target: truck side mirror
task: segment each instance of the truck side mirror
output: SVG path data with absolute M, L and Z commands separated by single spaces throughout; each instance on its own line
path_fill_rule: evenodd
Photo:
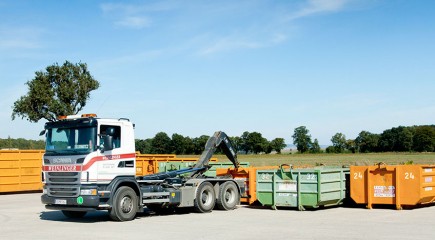
M 109 151 L 113 149 L 113 136 L 107 135 L 106 135 L 103 137 L 104 141 L 104 146 L 103 150 L 105 151 Z

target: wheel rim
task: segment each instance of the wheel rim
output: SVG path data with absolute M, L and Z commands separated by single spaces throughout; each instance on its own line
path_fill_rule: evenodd
M 122 212 L 124 213 L 128 213 L 132 211 L 133 207 L 133 202 L 131 197 L 129 196 L 124 196 L 121 201 L 120 203 Z
M 207 190 L 203 191 L 203 192 L 201 196 L 201 200 L 204 206 L 205 204 L 206 206 L 210 204 L 211 204 L 212 200 L 211 198 L 211 194 L 210 191 Z
M 235 193 L 233 189 L 229 189 L 225 192 L 224 199 L 226 203 L 230 203 L 234 201 L 235 199 Z

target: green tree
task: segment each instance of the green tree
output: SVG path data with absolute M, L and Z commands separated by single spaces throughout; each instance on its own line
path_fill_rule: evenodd
M 193 139 L 189 137 L 185 137 L 184 141 L 185 143 L 185 154 L 194 154 L 195 146 Z
M 185 154 L 186 150 L 186 142 L 185 137 L 179 134 L 175 133 L 172 136 L 171 140 L 171 144 L 172 150 L 175 154 Z
M 151 143 L 152 153 L 157 154 L 167 154 L 172 152 L 171 149 L 171 140 L 167 134 L 163 132 L 158 132 L 152 140 Z
M 251 146 L 247 143 L 247 139 L 250 133 L 247 131 L 243 132 L 243 133 L 240 138 L 241 138 L 240 143 L 240 150 L 245 151 L 245 154 L 248 154 L 248 152 L 252 151 Z
M 336 150 L 334 146 L 328 146 L 325 150 L 326 153 L 336 153 Z
M 269 143 L 267 140 L 268 139 L 263 138 L 261 133 L 256 132 L 252 132 L 247 136 L 246 143 L 249 147 L 255 154 L 257 154 L 261 152 L 267 152 Z
M 310 153 L 320 153 L 321 151 L 321 149 L 317 139 L 315 139 L 313 143 L 310 144 L 310 148 L 309 149 Z
M 346 139 L 346 149 L 352 152 L 352 153 L 356 153 L 357 149 L 357 147 L 355 142 L 356 141 L 352 139 L 348 139 L 347 141 Z
M 193 139 L 194 150 L 194 154 L 200 154 L 204 151 L 205 147 L 205 146 L 207 142 L 210 137 L 211 136 L 203 135 L 201 136 Z
M 153 152 L 152 150 L 151 143 L 153 139 L 144 139 L 146 140 L 139 139 L 135 139 L 135 147 L 136 151 L 138 151 L 143 154 L 149 153 L 148 154 Z
M 20 99 L 14 102 L 12 116 L 13 121 L 17 115 L 18 116 L 31 122 L 37 122 L 41 119 L 45 119 L 49 121 L 56 121 L 58 116 L 76 114 L 85 106 L 87 101 L 90 97 L 90 92 L 99 88 L 99 82 L 93 78 L 87 68 L 87 65 L 83 63 L 74 64 L 67 61 L 61 66 L 56 63 L 46 68 L 46 71 L 37 71 L 33 80 L 27 82 L 28 88 L 28 94 L 20 97 Z
M 331 139 L 332 145 L 335 149 L 336 154 L 337 153 L 343 153 L 346 147 L 346 138 L 344 134 L 340 133 L 336 133 Z
M 435 139 L 435 131 L 434 127 L 428 126 L 417 126 L 415 130 L 415 134 L 413 138 L 414 147 L 412 148 L 416 151 L 421 152 L 430 152 L 434 151 Z
M 267 139 L 265 139 L 266 141 L 264 145 L 264 150 L 263 150 L 265 154 L 270 154 L 273 150 L 273 149 L 270 143 Z
M 370 152 L 374 152 L 378 151 L 378 144 L 380 137 L 380 135 L 378 134 L 374 134 L 367 131 L 362 131 L 355 140 L 355 142 L 359 151 L 359 152 L 364 153 Z
M 408 151 L 408 152 L 412 150 L 413 142 L 414 131 L 413 128 L 409 127 L 398 127 L 402 129 L 400 131 L 398 134 L 398 143 L 396 147 L 397 150 L 395 151 Z
M 381 134 L 379 141 L 379 146 L 380 150 L 385 152 L 394 151 L 400 152 L 403 151 L 411 151 L 413 142 L 413 133 L 412 128 L 408 127 L 399 126 L 399 127 L 386 130 Z
M 296 145 L 297 149 L 300 153 L 304 153 L 310 150 L 310 145 L 312 144 L 311 139 L 311 135 L 309 135 L 309 131 L 305 126 L 301 126 L 294 129 L 294 133 L 292 136 L 293 140 L 293 144 Z
M 234 148 L 235 148 L 236 152 L 239 152 L 241 149 L 242 142 L 242 138 L 237 136 L 233 137 L 230 137 L 230 139 L 232 143 Z
M 274 150 L 279 154 L 281 154 L 282 148 L 283 150 L 286 146 L 284 138 L 277 138 L 273 139 L 270 143 L 270 147 L 271 145 L 272 150 Z

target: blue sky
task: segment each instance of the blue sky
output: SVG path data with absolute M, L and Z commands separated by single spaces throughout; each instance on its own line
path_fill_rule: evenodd
M 0 1 L 0 125 L 0 137 L 39 139 L 44 122 L 32 123 L 19 119 L 11 121 L 12 103 L 27 93 L 26 82 L 33 79 L 35 72 L 55 63 L 62 64 L 65 60 L 86 63 L 91 73 L 102 85 L 93 93 L 82 113 L 96 113 L 101 117 L 129 117 L 136 125 L 136 138 L 150 138 L 160 131 L 194 137 L 213 134 L 218 129 L 232 136 L 239 136 L 245 131 L 257 131 L 270 140 L 282 136 L 290 144 L 295 127 L 306 126 L 313 138 L 326 145 L 335 133 L 340 132 L 353 139 L 363 130 L 378 133 L 391 127 L 430 124 L 435 122 L 435 1 L 383 0 L 315 0 L 273 1 L 254 0 L 242 1 L 85 1 L 12 1 Z

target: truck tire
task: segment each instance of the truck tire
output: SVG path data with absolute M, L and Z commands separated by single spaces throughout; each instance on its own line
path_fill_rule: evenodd
M 138 197 L 133 189 L 129 187 L 124 186 L 117 189 L 114 195 L 112 203 L 112 207 L 109 211 L 110 218 L 115 221 L 128 221 L 133 220 L 137 212 L 138 206 Z
M 64 215 L 69 218 L 81 218 L 85 216 L 87 212 L 85 211 L 74 211 L 62 210 L 63 215 Z
M 223 210 L 233 210 L 240 201 L 240 195 L 237 187 L 234 182 L 226 182 L 222 184 L 221 184 L 219 188 L 219 192 L 216 204 L 217 204 L 218 209 Z
M 215 205 L 216 199 L 215 193 L 212 184 L 208 182 L 203 182 L 198 188 L 197 190 L 196 197 L 194 201 L 194 208 L 195 212 L 203 213 L 210 212 L 212 211 Z

